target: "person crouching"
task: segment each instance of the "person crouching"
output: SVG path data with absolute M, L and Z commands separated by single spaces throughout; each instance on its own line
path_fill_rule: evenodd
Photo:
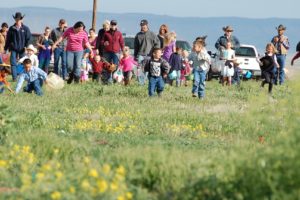
M 25 92 L 32 93 L 33 90 L 38 96 L 42 96 L 43 95 L 42 86 L 44 81 L 46 83 L 47 74 L 41 69 L 36 66 L 32 66 L 32 64 L 31 60 L 27 58 L 23 62 L 24 67 L 25 71 L 21 74 L 16 87 L 16 93 L 19 93 L 25 79 L 28 83 L 26 87 L 25 86 L 23 91 Z

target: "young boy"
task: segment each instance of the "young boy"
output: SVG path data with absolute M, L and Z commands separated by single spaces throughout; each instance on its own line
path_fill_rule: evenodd
M 30 59 L 28 58 L 23 61 L 23 63 L 25 71 L 21 74 L 16 87 L 16 93 L 20 93 L 19 92 L 25 79 L 28 83 L 27 85 L 24 89 L 24 92 L 32 93 L 30 92 L 34 91 L 38 96 L 42 96 L 43 94 L 42 90 L 43 80 L 46 83 L 47 74 L 41 69 L 35 66 L 32 66 L 32 63 Z
M 105 68 L 109 67 L 109 64 L 102 61 L 101 62 L 101 57 L 100 55 L 96 55 L 94 56 L 90 56 L 90 61 L 92 65 L 93 73 L 92 79 L 93 81 L 97 81 L 99 83 L 101 79 L 101 75 L 103 68 Z
M 144 67 L 145 71 L 149 73 L 148 75 L 149 81 L 148 89 L 148 93 L 150 97 L 154 96 L 156 90 L 159 97 L 161 95 L 164 89 L 164 84 L 163 77 L 166 78 L 167 74 L 168 74 L 171 67 L 170 66 L 168 62 L 161 58 L 162 54 L 162 50 L 159 48 L 155 48 L 154 47 L 152 56 L 150 60 L 147 60 Z
M 198 92 L 198 98 L 203 99 L 205 96 L 205 84 L 206 72 L 208 71 L 211 60 L 209 55 L 204 47 L 205 43 L 202 41 L 196 40 L 193 44 L 193 52 L 190 54 L 189 59 L 192 63 L 194 77 L 194 81 L 192 89 L 192 96 L 196 98 Z
M 7 75 L 10 74 L 10 71 L 8 67 L 4 66 L 0 66 L 0 94 L 4 92 L 4 86 L 6 86 L 8 90 L 12 93 L 13 93 L 15 92 L 11 89 L 9 84 L 6 79 Z M 1 58 L 0 61 L 1 63 Z

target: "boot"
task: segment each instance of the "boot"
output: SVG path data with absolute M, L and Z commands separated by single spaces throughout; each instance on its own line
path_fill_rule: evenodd
M 71 84 L 74 78 L 74 74 L 72 73 L 73 72 L 69 73 L 69 79 L 67 80 L 67 84 Z
M 77 85 L 79 83 L 80 79 L 79 77 L 75 76 L 74 77 L 74 81 Z

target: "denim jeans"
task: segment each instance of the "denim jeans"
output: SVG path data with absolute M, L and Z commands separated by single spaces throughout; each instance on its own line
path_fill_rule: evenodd
M 72 51 L 68 51 L 66 52 L 67 56 L 67 65 L 68 73 L 74 73 L 74 76 L 79 79 L 80 77 L 80 71 L 81 63 L 83 56 L 83 51 L 78 51 L 74 52 Z
M 200 98 L 204 98 L 205 94 L 205 85 L 206 71 L 205 71 L 201 69 L 195 69 L 193 70 L 194 78 L 192 90 L 192 93 L 195 94 L 199 93 L 198 94 L 199 99 Z
M 139 73 L 137 77 L 137 79 L 140 85 L 144 85 L 146 81 L 146 79 L 148 76 L 148 72 L 145 72 L 144 74 L 144 66 L 148 59 L 149 61 L 150 57 L 149 56 L 145 56 L 139 55 L 138 57 L 139 69 L 140 67 L 139 72 Z
M 11 70 L 13 81 L 16 81 L 17 75 L 17 57 L 21 58 L 25 56 L 25 52 L 21 53 L 19 53 L 15 51 L 11 51 L 10 61 L 11 63 Z
M 279 63 L 279 68 L 275 67 L 275 74 L 274 83 L 277 84 L 279 78 L 279 83 L 280 85 L 284 83 L 285 76 L 285 72 L 284 71 L 285 65 L 286 55 L 276 54 L 278 65 Z
M 34 91 L 38 96 L 42 96 L 43 94 L 42 90 L 43 80 L 39 78 L 34 81 L 28 83 L 26 87 L 24 87 L 24 92 L 32 93 L 30 92 Z
M 161 76 L 157 77 L 149 76 L 148 93 L 150 97 L 154 95 L 156 90 L 159 96 L 160 95 L 164 89 L 164 82 L 162 77 Z
M 234 74 L 232 80 L 232 84 L 235 84 L 240 85 L 240 73 L 241 75 L 240 70 L 242 70 L 238 67 L 234 67 Z
M 117 66 L 119 63 L 119 55 L 117 53 L 109 52 L 104 52 L 103 56 L 106 60 L 107 62 L 116 64 Z M 112 76 L 113 72 L 112 73 L 106 72 L 105 76 L 104 76 L 106 80 L 106 82 L 111 83 L 113 82 L 113 80 Z
M 0 82 L 0 94 L 4 92 L 4 88 L 5 86 L 3 82 Z
M 54 73 L 61 76 L 65 81 L 67 75 L 66 60 L 66 51 L 63 50 L 65 49 L 57 47 L 54 51 Z M 61 68 L 59 68 L 59 63 L 61 60 Z

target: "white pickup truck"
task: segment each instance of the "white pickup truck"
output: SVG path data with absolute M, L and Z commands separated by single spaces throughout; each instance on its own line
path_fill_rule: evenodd
M 249 71 L 251 72 L 253 76 L 257 77 L 261 76 L 261 71 L 258 61 L 257 63 L 257 58 L 259 58 L 257 50 L 255 46 L 251 45 L 242 44 L 240 47 L 235 50 L 235 55 L 240 68 L 242 69 L 242 74 L 244 75 Z M 224 61 L 219 59 L 221 58 L 220 57 L 218 53 L 216 53 L 211 55 L 212 57 L 211 67 L 208 73 L 208 79 L 210 79 L 214 76 L 220 74 L 222 64 Z

